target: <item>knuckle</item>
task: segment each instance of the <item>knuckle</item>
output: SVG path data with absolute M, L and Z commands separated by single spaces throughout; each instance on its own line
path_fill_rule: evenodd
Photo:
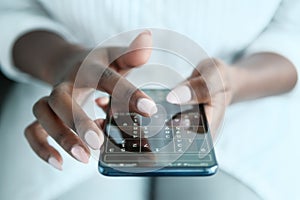
M 53 91 L 52 91 L 50 96 L 59 97 L 62 95 L 66 94 L 67 93 L 71 93 L 72 91 L 72 84 L 71 84 L 68 82 L 65 82 L 61 83 L 58 85 L 54 87 Z
M 30 138 L 32 127 L 32 125 L 30 125 L 26 127 L 24 131 L 25 138 L 28 140 L 29 136 Z
M 86 129 L 90 128 L 88 127 L 92 127 L 94 126 L 94 122 L 88 118 L 83 116 L 79 116 L 75 118 L 74 119 L 75 129 L 79 131 L 80 132 L 86 131 Z
M 79 127 L 86 122 L 85 116 L 84 118 L 82 115 L 76 114 L 75 116 L 74 114 L 73 121 L 73 129 L 75 130 Z
M 203 60 L 197 67 L 197 69 L 202 69 L 203 67 L 206 68 L 216 67 L 220 67 L 224 65 L 223 61 L 219 60 L 221 59 L 215 58 L 210 58 Z
M 216 58 L 212 58 L 212 63 L 214 67 L 215 65 L 216 69 L 223 70 L 225 64 L 224 63 L 222 60 Z
M 221 65 L 221 61 L 217 58 L 211 58 L 212 63 L 214 63 L 216 65 Z
M 55 135 L 54 139 L 59 145 L 65 149 L 69 149 L 72 145 L 73 144 L 75 143 L 73 137 L 77 137 L 73 134 L 71 133 L 66 133 L 62 131 L 61 131 Z M 73 135 L 70 135 L 71 134 Z
M 106 90 L 111 91 L 113 86 L 114 87 L 117 84 L 121 77 L 117 72 L 109 68 L 105 68 L 99 77 L 101 78 L 98 81 L 98 85 Z
M 118 82 L 114 85 L 114 87 L 112 91 L 112 96 L 118 99 L 125 100 L 129 100 L 131 97 L 136 95 L 137 88 L 134 86 L 124 78 L 122 77 L 120 77 Z
M 210 95 L 209 88 L 206 82 L 203 78 L 197 78 L 197 79 L 191 82 L 191 83 L 193 90 L 195 96 L 197 97 L 198 101 L 204 101 L 202 100 L 207 101 L 210 97 Z
M 48 102 L 48 98 L 46 97 L 44 97 L 42 98 L 35 103 L 33 107 L 33 112 L 36 117 L 38 117 L 41 109 L 45 107 L 46 105 L 47 107 Z
M 70 146 L 72 146 L 72 144 L 70 144 L 71 142 L 69 138 L 65 136 L 61 137 L 58 141 L 58 144 L 60 144 L 60 146 L 66 149 L 69 149 Z
M 35 150 L 35 151 L 41 158 L 46 159 L 49 153 L 47 150 L 47 145 L 44 141 L 43 143 L 39 143 L 39 144 Z
M 49 98 L 49 102 L 50 104 L 54 104 L 58 101 L 56 100 L 59 99 L 63 94 L 62 95 L 63 91 L 61 89 L 57 88 L 55 88 L 51 93 Z
M 66 94 L 67 96 L 67 92 L 71 90 L 64 84 L 59 86 L 55 88 L 54 88 L 49 97 L 49 103 L 50 105 L 55 107 L 56 105 L 60 103 L 60 99 L 62 99 Z
M 77 139 L 77 136 L 73 135 L 68 135 L 70 136 L 66 136 L 61 139 L 60 143 L 59 143 L 61 147 L 62 147 L 67 151 L 71 151 L 71 148 L 76 144 L 80 143 L 79 139 Z
M 41 131 L 41 127 L 39 123 L 37 122 L 39 121 L 34 121 L 34 122 L 27 126 L 24 130 L 24 134 L 27 139 L 34 137 L 35 133 L 39 133 L 37 132 Z
M 136 88 L 128 87 L 124 89 L 124 97 L 126 100 L 129 99 L 136 99 L 140 96 L 138 90 Z
M 116 76 L 115 70 L 114 72 L 113 70 L 109 68 L 105 68 L 105 70 L 104 68 L 101 76 L 100 81 L 104 81 L 112 78 Z
M 52 136 L 55 141 L 59 144 L 61 144 L 65 137 L 65 134 L 62 132 L 58 132 L 58 133 L 53 136 Z

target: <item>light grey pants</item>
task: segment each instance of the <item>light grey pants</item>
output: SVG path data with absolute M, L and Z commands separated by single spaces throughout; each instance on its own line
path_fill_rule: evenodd
M 209 177 L 166 177 L 156 178 L 154 182 L 154 188 L 153 199 L 160 200 L 170 199 L 171 200 L 182 200 L 186 199 L 191 200 L 257 200 L 261 199 L 253 190 L 232 176 L 228 174 L 220 170 L 216 175 Z

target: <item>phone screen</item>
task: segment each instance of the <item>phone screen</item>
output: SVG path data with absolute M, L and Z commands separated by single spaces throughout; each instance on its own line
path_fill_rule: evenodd
M 144 117 L 135 113 L 124 111 L 122 102 L 111 104 L 108 113 L 104 130 L 106 136 L 104 144 L 101 149 L 99 164 L 99 170 L 102 174 L 114 176 L 115 175 L 137 175 L 165 175 L 169 176 L 184 175 L 211 175 L 215 173 L 217 169 L 217 164 L 207 121 L 202 105 L 177 105 L 171 104 L 166 101 L 166 97 L 170 90 L 146 89 L 142 90 L 156 102 L 158 108 L 158 112 L 150 117 Z

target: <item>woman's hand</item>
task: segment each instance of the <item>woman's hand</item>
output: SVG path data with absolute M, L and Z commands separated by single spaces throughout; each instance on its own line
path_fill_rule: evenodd
M 100 90 L 114 95 L 114 98 L 121 99 L 125 102 L 129 102 L 129 109 L 134 112 L 147 116 L 154 114 L 157 110 L 155 103 L 146 94 L 139 90 L 123 77 L 121 76 L 132 68 L 146 63 L 151 54 L 152 39 L 150 31 L 145 31 L 136 37 L 128 48 L 112 48 L 98 49 L 91 54 L 84 63 L 82 68 L 82 63 L 86 53 L 82 52 L 74 54 L 63 60 L 63 64 L 55 69 L 57 75 L 51 80 L 55 80 L 55 85 L 50 95 L 42 98 L 34 104 L 33 111 L 37 120 L 27 127 L 25 131 L 26 137 L 32 148 L 37 154 L 41 158 L 56 168 L 62 169 L 62 158 L 58 151 L 48 143 L 47 137 L 50 136 L 67 152 L 76 159 L 84 163 L 88 162 L 90 155 L 88 145 L 93 149 L 99 149 L 103 142 L 103 133 L 101 129 L 101 120 L 92 121 L 83 110 L 79 103 L 93 90 Z M 112 62 L 109 61 L 120 51 L 125 53 L 123 55 Z M 110 63 L 110 67 L 106 69 L 107 63 Z M 115 92 L 116 88 L 119 91 Z
M 294 88 L 297 81 L 297 73 L 294 65 L 284 57 L 275 53 L 263 52 L 244 57 L 231 65 L 229 65 L 217 59 L 209 59 L 202 61 L 187 80 L 172 90 L 167 97 L 167 100 L 172 103 L 179 104 L 204 104 L 205 110 L 211 130 L 213 138 L 216 140 L 218 131 L 225 113 L 225 110 L 228 105 L 236 102 L 260 98 L 267 96 L 276 95 L 287 92 Z
M 225 111 L 226 107 L 230 104 L 233 96 L 233 92 L 230 79 L 230 67 L 223 62 L 217 59 L 206 59 L 200 63 L 187 80 L 176 87 L 169 93 L 167 97 L 167 101 L 174 104 L 204 104 L 204 107 L 210 127 L 212 135 L 215 140 L 217 131 L 224 116 Z

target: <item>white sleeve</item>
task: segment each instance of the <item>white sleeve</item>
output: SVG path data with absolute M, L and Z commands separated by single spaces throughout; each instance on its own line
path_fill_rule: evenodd
M 245 51 L 246 55 L 261 52 L 272 52 L 277 53 L 283 56 L 293 63 L 297 70 L 299 77 L 300 73 L 300 0 L 287 0 L 282 2 L 275 15 L 273 19 L 270 23 L 266 28 L 250 46 Z
M 15 67 L 12 57 L 12 51 L 14 44 L 18 38 L 27 33 L 31 31 L 38 30 L 45 30 L 53 32 L 68 40 L 72 40 L 72 36 L 65 27 L 61 26 L 58 22 L 50 18 L 49 16 L 37 1 L 33 0 L 1 0 L 0 7 L 0 25 L 1 29 L 0 46 L 0 59 L 1 65 L 0 67 L 2 71 L 7 77 L 17 81 L 28 82 L 35 78 L 29 75 L 22 72 Z

